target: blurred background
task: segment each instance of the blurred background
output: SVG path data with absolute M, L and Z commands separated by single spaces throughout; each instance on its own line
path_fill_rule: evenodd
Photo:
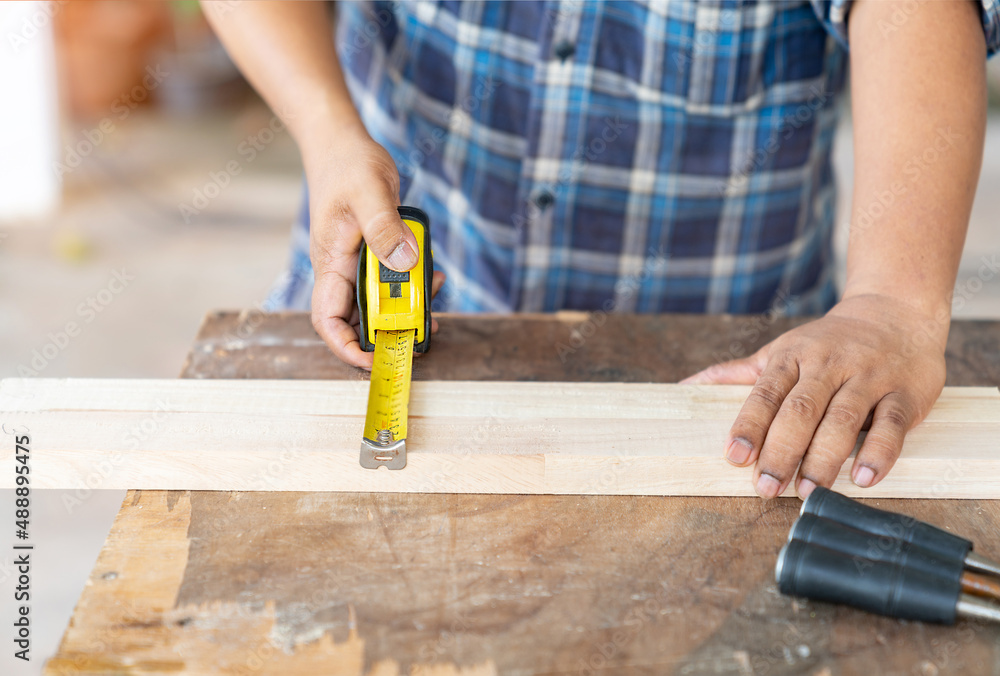
M 264 308 L 269 288 L 284 267 L 289 229 L 301 197 L 301 169 L 297 151 L 287 132 L 272 130 L 273 115 L 241 78 L 204 21 L 197 2 L 72 2 L 0 2 L 0 271 L 0 377 L 177 377 L 204 313 L 213 308 Z M 44 661 L 55 651 L 125 493 L 84 488 L 74 491 L 34 491 L 31 538 L 34 544 L 32 661 L 27 664 L 12 658 L 10 629 L 0 629 L 0 675 L 40 674 Z M 10 538 L 0 535 L 0 627 L 12 627 L 14 572 Z M 14 491 L 0 491 L 0 523 L 13 522 Z
M 0 111 L 0 364 L 0 377 L 176 377 L 204 313 L 219 308 L 266 308 L 269 287 L 284 267 L 289 229 L 300 199 L 302 167 L 288 132 L 276 131 L 272 114 L 241 78 L 204 21 L 197 2 L 74 1 L 70 2 L 0 2 L 0 85 L 5 93 Z M 42 661 L 54 651 L 123 496 L 119 491 L 36 492 L 33 519 L 36 547 L 34 656 L 31 665 L 15 664 L 6 649 L 0 656 L 0 674 L 40 673 Z M 990 64 L 992 106 L 981 180 L 958 285 L 956 317 L 1000 318 L 1000 274 L 983 282 L 979 270 L 1000 251 L 1000 61 Z M 841 188 L 841 224 L 849 206 L 852 171 L 850 116 L 846 114 L 835 157 Z M 0 626 L 7 627 L 13 583 L 8 544 L 0 537 Z M 13 495 L 0 494 L 1 522 L 13 513 Z M 846 231 L 841 229 L 838 248 L 842 261 Z
M 285 262 L 288 232 L 301 192 L 301 168 L 294 144 L 286 131 L 273 132 L 271 113 L 243 81 L 203 19 L 197 2 L 129 2 L 3 3 L 2 61 L 19 79 L 17 106 L 4 106 L 0 154 L 0 285 L 15 291 L 0 298 L 0 375 L 14 375 L 20 366 L 38 376 L 176 376 L 203 314 L 210 308 L 259 307 Z M 61 336 L 70 320 L 79 324 L 79 335 L 63 348 Z M 117 271 L 128 283 L 111 283 Z M 109 300 L 105 289 L 122 289 Z M 9 35 L 25 36 L 12 46 Z M 96 307 L 79 308 L 93 297 Z

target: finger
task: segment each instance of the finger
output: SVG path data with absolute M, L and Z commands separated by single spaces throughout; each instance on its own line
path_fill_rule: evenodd
M 361 350 L 357 332 L 351 325 L 357 314 L 354 291 L 354 284 L 360 239 L 360 233 L 345 218 L 341 217 L 335 222 L 326 223 L 322 228 L 317 227 L 311 234 L 311 256 L 315 278 L 312 297 L 312 322 L 316 331 L 337 357 L 346 363 L 363 368 L 370 368 L 374 356 Z
M 789 359 L 771 360 L 763 370 L 729 432 L 726 449 L 726 459 L 737 466 L 745 466 L 755 461 L 764 443 L 768 429 L 786 396 L 798 379 L 798 364 Z
M 370 370 L 373 362 L 373 354 L 361 351 L 358 333 L 344 318 L 352 316 L 354 307 L 353 282 L 345 278 L 339 272 L 329 269 L 317 271 L 312 296 L 312 322 L 316 331 L 337 357 L 346 363 Z
M 388 267 L 398 271 L 405 271 L 414 267 L 418 260 L 418 245 L 413 233 L 400 217 L 397 210 L 398 200 L 388 185 L 380 184 L 358 196 L 351 202 L 351 209 L 367 245 L 379 260 Z
M 729 361 L 713 365 L 680 381 L 681 384 L 753 384 L 759 377 L 767 361 L 766 353 L 762 351 L 750 357 L 742 359 Z
M 817 485 L 829 488 L 833 485 L 841 468 L 855 447 L 861 430 L 877 397 L 865 388 L 848 380 L 832 398 L 806 452 L 799 471 L 797 494 L 805 500 Z
M 410 251 L 409 241 L 416 243 L 412 233 L 399 217 L 395 207 L 398 201 L 391 187 L 383 182 L 375 182 L 371 189 L 355 196 L 349 206 L 350 215 L 343 211 L 336 211 L 331 223 L 316 218 L 317 226 L 312 232 L 311 253 L 315 276 L 312 304 L 312 319 L 314 327 L 336 356 L 346 363 L 370 370 L 374 355 L 361 350 L 357 330 L 350 325 L 357 312 L 354 290 L 357 263 L 361 241 L 363 235 L 377 257 L 391 267 L 399 262 L 398 244 L 392 249 L 392 241 L 406 243 L 401 249 L 405 255 Z M 388 246 L 388 255 L 380 255 L 380 247 L 383 254 Z
M 436 297 L 440 291 L 447 279 L 446 275 L 443 271 L 437 270 L 433 272 L 432 280 L 431 293 L 432 299 Z M 431 330 L 432 334 L 437 332 L 439 329 L 439 325 L 436 319 L 432 317 L 431 324 Z
M 821 373 L 800 373 L 798 381 L 784 399 L 767 432 L 766 438 L 757 459 L 754 474 L 755 487 L 760 497 L 773 498 L 782 493 L 792 479 L 837 388 Z
M 893 392 L 882 398 L 875 407 L 870 428 L 854 462 L 851 475 L 854 483 L 861 487 L 869 487 L 875 485 L 886 475 L 900 455 L 905 435 L 915 423 L 915 417 L 912 409 L 898 392 Z
M 433 272 L 431 288 L 431 295 L 432 299 L 435 298 L 445 282 L 447 278 L 444 272 L 439 270 Z

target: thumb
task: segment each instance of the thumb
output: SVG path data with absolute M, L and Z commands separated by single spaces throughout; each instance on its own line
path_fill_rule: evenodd
M 351 207 L 367 245 L 381 262 L 391 269 L 402 272 L 413 268 L 418 261 L 418 245 L 413 233 L 400 217 L 396 208 L 399 200 L 385 187 L 367 191 L 356 199 Z
M 767 361 L 767 345 L 756 353 L 747 358 L 728 361 L 713 365 L 681 381 L 681 384 L 755 384 Z

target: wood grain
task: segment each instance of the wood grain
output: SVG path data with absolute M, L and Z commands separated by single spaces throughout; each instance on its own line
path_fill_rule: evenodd
M 774 561 L 800 506 L 799 500 L 617 496 L 559 496 L 130 491 L 57 655 L 49 664 L 47 674 L 281 676 L 407 674 L 692 674 L 700 676 L 831 674 L 986 674 L 997 661 L 1000 632 L 996 626 L 965 622 L 956 628 L 900 622 L 833 605 L 796 600 L 778 594 L 773 579 Z M 886 500 L 873 503 L 945 526 L 959 526 L 988 556 L 997 557 L 997 502 Z
M 786 331 L 811 320 L 807 317 L 719 315 L 638 315 L 573 312 L 542 315 L 436 315 L 442 327 L 433 337 L 433 348 L 414 363 L 414 380 L 452 380 L 639 383 L 674 382 L 721 361 L 747 356 Z M 187 377 L 226 379 L 315 379 L 366 380 L 367 374 L 334 358 L 312 327 L 309 313 L 296 312 L 268 314 L 255 311 L 220 311 L 207 314 L 183 368 Z M 946 349 L 947 386 L 997 386 L 1000 382 L 1000 322 L 996 321 L 954 321 Z
M 753 496 L 748 469 L 732 468 L 720 457 L 727 433 L 750 389 L 742 386 L 688 386 L 664 384 L 525 383 L 422 381 L 412 385 L 408 468 L 399 472 L 363 470 L 357 462 L 367 390 L 365 382 L 297 381 L 10 379 L 0 382 L 0 407 L 6 423 L 31 430 L 33 483 L 40 488 L 72 488 L 98 481 L 101 487 L 191 490 L 299 490 L 469 493 Z M 994 448 L 1000 432 L 1000 393 L 994 388 L 947 388 L 925 421 L 908 435 L 903 454 L 888 478 L 872 489 L 859 490 L 849 482 L 847 463 L 836 486 L 845 492 L 875 497 L 983 498 L 1000 496 L 1000 458 Z M 0 478 L 0 487 L 12 487 L 12 475 Z M 0 449 L 0 463 L 14 450 Z
M 1000 627 L 963 620 L 955 628 L 897 621 L 843 607 L 780 596 L 772 579 L 775 558 L 801 503 L 796 499 L 701 497 L 343 493 L 130 491 L 48 674 L 270 674 L 263 662 L 278 659 L 289 676 L 337 672 L 310 661 L 310 653 L 362 641 L 366 670 L 391 659 L 401 674 L 420 674 L 431 665 L 447 675 L 494 665 L 498 674 L 678 674 L 686 676 L 834 676 L 860 674 L 963 676 L 1000 673 Z M 675 315 L 614 315 L 594 316 L 443 317 L 432 351 L 415 362 L 415 380 L 673 382 L 736 351 L 751 352 L 805 318 Z M 315 334 L 307 313 L 264 314 L 247 311 L 211 313 L 198 333 L 182 375 L 187 378 L 365 379 L 364 372 L 339 363 Z M 912 515 L 973 539 L 980 554 L 1000 560 L 1000 500 L 865 500 L 871 505 Z M 1000 322 L 955 321 L 948 339 L 948 384 L 963 386 L 1000 384 Z M 148 596 L 175 599 L 171 607 L 130 619 L 120 608 Z M 554 349 L 585 333 L 590 336 L 562 358 Z
M 237 675 L 285 676 L 289 674 L 335 674 L 345 676 L 400 676 L 400 664 L 387 656 L 370 663 L 366 659 L 365 640 L 358 635 L 354 607 L 342 607 L 344 625 L 343 640 L 335 640 L 331 634 L 289 633 L 274 601 L 246 604 L 246 598 L 193 602 L 184 587 L 192 512 L 192 494 L 173 495 L 163 492 L 130 492 L 125 500 L 129 507 L 119 514 L 89 584 L 98 586 L 101 593 L 85 595 L 76 610 L 88 622 L 74 623 L 67 630 L 58 655 L 46 663 L 46 674 L 185 674 L 190 676 Z M 409 664 L 408 673 L 414 676 L 496 676 L 494 661 L 488 659 L 461 667 L 433 662 Z

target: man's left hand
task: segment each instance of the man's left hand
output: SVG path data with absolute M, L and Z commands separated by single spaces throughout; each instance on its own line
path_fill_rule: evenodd
M 749 357 L 712 366 L 681 382 L 697 384 L 719 383 L 755 385 L 728 434 L 725 452 L 727 460 L 738 467 L 754 464 L 753 481 L 758 495 L 769 499 L 781 494 L 798 471 L 796 490 L 803 499 L 818 485 L 830 487 L 855 446 L 863 427 L 871 426 L 850 470 L 853 483 L 869 488 L 885 477 L 900 454 L 905 434 L 926 416 L 946 382 L 944 353 L 950 318 L 944 311 L 936 318 L 928 317 L 903 301 L 886 296 L 865 295 L 844 299 L 824 317 L 785 333 Z

